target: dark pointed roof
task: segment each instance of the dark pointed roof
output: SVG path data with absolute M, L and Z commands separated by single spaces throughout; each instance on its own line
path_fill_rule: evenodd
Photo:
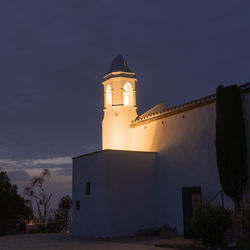
M 128 66 L 128 65 L 123 56 L 119 54 L 119 55 L 115 57 L 111 64 L 108 74 L 112 72 L 122 71 L 125 72 L 131 72 L 131 71 Z

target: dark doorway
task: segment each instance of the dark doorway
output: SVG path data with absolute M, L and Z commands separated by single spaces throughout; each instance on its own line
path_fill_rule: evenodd
M 193 214 L 193 211 L 196 206 L 201 206 L 202 202 L 201 195 L 201 187 L 184 187 L 182 188 L 183 208 L 183 212 L 184 232 L 184 237 L 187 238 L 192 238 L 196 236 L 193 232 L 190 226 L 190 220 Z

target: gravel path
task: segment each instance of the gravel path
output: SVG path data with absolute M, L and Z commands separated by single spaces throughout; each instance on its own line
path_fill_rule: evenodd
M 165 250 L 169 250 L 180 249 L 179 247 L 175 248 L 160 247 L 154 246 L 164 244 L 178 246 L 190 244 L 190 241 L 185 240 L 181 238 L 172 240 L 168 240 L 153 238 L 133 238 L 108 240 L 76 238 L 70 235 L 60 234 L 20 234 L 16 235 L 0 236 L 0 250 L 54 250 L 58 249 L 63 250 L 100 250 L 98 249 L 107 250 L 105 249 L 118 250 L 146 250 L 150 249 Z

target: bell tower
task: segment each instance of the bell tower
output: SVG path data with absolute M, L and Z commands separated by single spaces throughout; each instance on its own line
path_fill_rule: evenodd
M 112 62 L 110 69 L 108 73 L 104 78 L 103 84 L 104 86 L 104 117 L 102 123 L 102 149 L 108 149 L 131 150 L 130 128 L 129 126 L 131 121 L 137 117 L 136 94 L 136 85 L 137 81 L 135 73 L 131 72 L 125 59 L 119 54 Z

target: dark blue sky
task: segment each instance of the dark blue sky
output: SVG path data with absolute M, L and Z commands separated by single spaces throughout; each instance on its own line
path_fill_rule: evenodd
M 187 1 L 169 0 L 152 1 L 148 0 L 91 0 L 87 1 L 77 0 L 22 0 L 1 0 L 0 5 L 0 110 L 1 114 L 0 133 L 0 167 L 14 172 L 10 173 L 12 180 L 20 183 L 29 179 L 31 175 L 39 172 L 41 168 L 48 167 L 58 182 L 53 190 L 60 189 L 61 193 L 70 191 L 70 157 L 101 149 L 101 122 L 103 114 L 103 95 L 102 78 L 108 70 L 113 58 L 120 53 L 125 57 L 131 70 L 135 72 L 139 80 L 137 87 L 137 101 L 140 113 L 163 101 L 168 106 L 173 106 L 214 93 L 217 86 L 221 84 L 226 85 L 250 81 L 250 1 L 212 0 L 208 1 L 192 0 Z M 68 185 L 68 189 L 62 187 Z

